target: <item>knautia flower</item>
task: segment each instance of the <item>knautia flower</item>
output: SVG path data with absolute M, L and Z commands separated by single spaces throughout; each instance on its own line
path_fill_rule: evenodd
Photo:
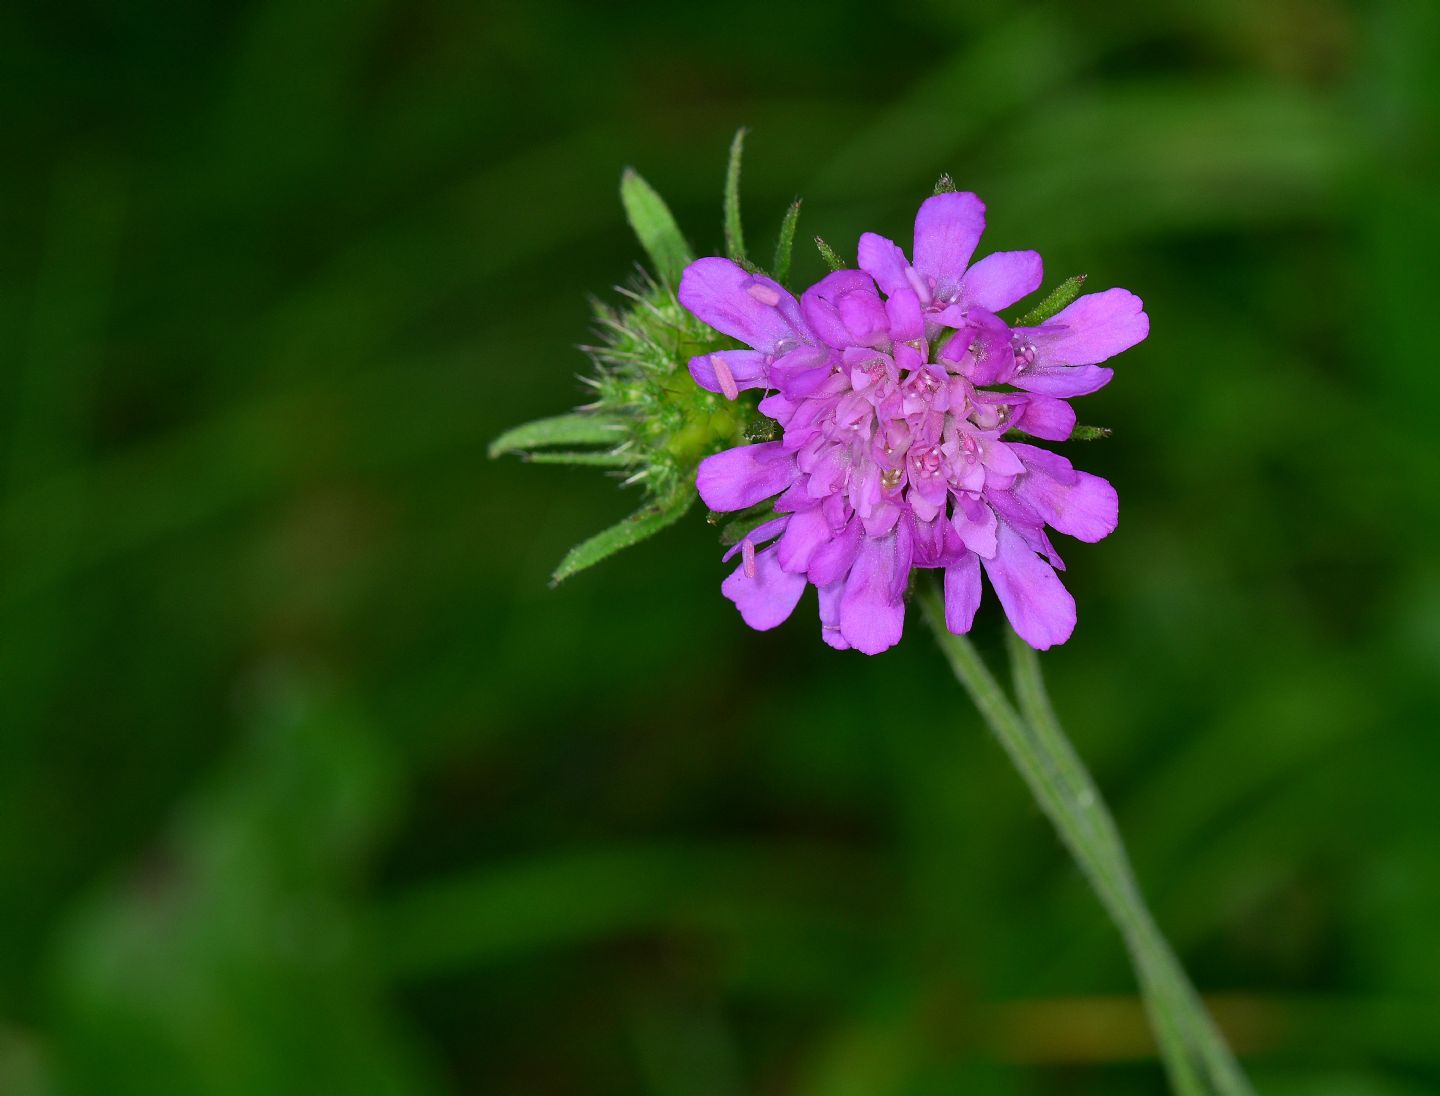
M 1083 276 L 1069 279 L 1016 321 L 998 315 L 1041 287 L 1043 262 L 1034 251 L 1001 252 L 970 263 L 984 227 L 984 205 L 944 176 L 917 212 L 912 258 L 889 239 L 866 232 L 853 270 L 816 238 L 831 273 L 796 298 L 786 288 L 800 202 L 785 213 L 768 274 L 747 253 L 740 218 L 741 129 L 732 143 L 724 196 L 725 257 L 695 258 L 660 196 L 631 170 L 622 177 L 621 202 L 654 271 L 623 291 L 624 305 L 600 309 L 592 402 L 576 411 L 515 427 L 492 442 L 491 453 L 607 468 L 645 495 L 639 511 L 572 548 L 554 572 L 557 582 L 677 522 L 699 496 L 726 519 L 721 539 L 740 560 L 721 587 L 751 627 L 770 630 L 788 619 L 809 584 L 817 588 L 823 639 L 833 647 L 877 654 L 900 641 L 914 569 L 941 569 L 944 581 L 915 583 L 915 600 L 953 669 L 1082 868 L 1125 939 L 1175 1091 L 1250 1096 L 1251 1088 L 1148 911 L 1104 801 L 1050 708 L 1035 651 L 1067 641 L 1076 625 L 1075 602 L 1057 576 L 1063 566 L 1048 531 L 1096 542 L 1115 530 L 1119 503 L 1113 486 L 1035 443 L 1104 434 L 1078 425 L 1068 400 L 1100 389 L 1113 375 L 1104 363 L 1149 335 L 1141 299 L 1121 288 L 1079 297 Z M 1019 705 L 1013 706 L 967 637 L 981 599 L 983 571 L 1014 628 L 1007 640 Z
M 1066 441 L 1077 423 L 1067 399 L 1097 391 L 1112 375 L 1101 363 L 1146 338 L 1149 323 L 1139 297 L 1121 288 L 1083 296 L 1039 324 L 1011 325 L 996 314 L 1040 288 L 1043 262 L 1034 251 L 1000 252 L 970 263 L 984 227 L 984 206 L 974 194 L 950 192 L 925 200 L 916 216 L 913 263 L 894 242 L 869 232 L 859 239 L 858 269 L 837 269 L 796 299 L 777 281 L 719 257 L 702 258 L 685 267 L 677 297 L 694 316 L 750 348 L 699 354 L 688 363 L 698 385 L 733 401 L 743 389 L 764 389 L 759 409 L 783 429 L 778 439 L 731 448 L 702 460 L 695 481 L 701 498 L 714 511 L 743 511 L 765 502 L 773 516 L 749 532 L 725 557 L 742 557 L 721 588 L 754 629 L 772 629 L 790 616 L 807 585 L 816 586 L 824 641 L 875 655 L 901 638 L 911 569 L 943 568 L 946 624 L 957 635 L 968 631 L 981 599 L 982 568 L 1019 636 L 1038 650 L 1066 641 L 1076 625 L 1075 603 L 1055 572 L 1064 568 L 1046 527 L 1091 543 L 1115 530 L 1118 510 L 1117 493 L 1105 479 L 1075 469 L 1066 458 L 1023 440 Z

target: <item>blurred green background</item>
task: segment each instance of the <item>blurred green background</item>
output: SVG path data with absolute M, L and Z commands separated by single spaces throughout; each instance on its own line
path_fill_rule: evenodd
M 486 442 L 507 426 L 581 403 L 590 295 L 628 278 L 640 256 L 615 199 L 620 169 L 633 163 L 666 195 L 699 252 L 718 250 L 724 149 L 736 125 L 751 125 L 744 190 L 751 247 L 764 254 L 786 203 L 803 194 L 802 229 L 849 251 L 864 228 L 907 241 L 913 209 L 942 170 L 990 204 L 986 249 L 1037 246 L 1053 279 L 1078 271 L 1143 294 L 1154 332 L 1080 414 L 1115 437 L 1066 451 L 1120 487 L 1123 522 L 1104 545 L 1065 548 L 1082 621 L 1072 642 L 1044 657 L 1057 705 L 1115 807 L 1157 914 L 1266 1094 L 1385 1094 L 1440 1092 L 1440 388 L 1433 346 L 1440 249 L 1440 6 L 1415 0 L 724 5 L 269 0 L 265 3 L 8 5 L 0 13 L 8 154 L 0 178 L 0 1093 L 460 1093 L 849 1096 L 1159 1092 L 1163 1088 L 1118 939 L 916 622 L 898 651 L 870 660 L 821 646 L 811 598 L 779 632 L 752 634 L 721 596 L 717 540 L 700 516 L 551 592 L 545 578 L 565 549 L 636 505 L 600 473 L 486 460 Z M 989 598 L 975 634 L 998 659 L 1001 617 Z

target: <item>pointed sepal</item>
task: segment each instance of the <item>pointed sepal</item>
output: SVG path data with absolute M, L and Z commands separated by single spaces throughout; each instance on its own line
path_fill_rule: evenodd
M 814 239 L 817 248 L 823 260 L 832 272 L 845 269 L 846 265 L 844 261 L 823 238 L 817 235 Z
M 614 445 L 625 438 L 623 422 L 597 415 L 577 412 L 538 420 L 510 429 L 491 442 L 488 451 L 490 458 L 558 445 Z
M 1067 279 L 1058 286 L 1034 308 L 1016 321 L 1015 326 L 1025 327 L 1036 326 L 1060 312 L 1078 297 L 1088 275 L 1080 274 Z
M 632 454 L 602 451 L 553 451 L 523 452 L 519 455 L 526 463 L 582 466 L 621 469 L 634 467 L 638 462 L 638 456 Z
M 727 257 L 750 270 L 752 268 L 746 252 L 741 218 L 739 194 L 743 148 L 747 130 L 743 127 L 737 130 L 732 142 L 729 155 L 724 192 L 724 233 Z
M 661 283 L 672 288 L 676 286 L 684 269 L 693 259 L 693 255 L 666 203 L 650 184 L 631 168 L 626 168 L 622 175 L 620 194 L 628 221 L 649 258 Z
M 555 585 L 620 551 L 652 536 L 679 520 L 693 506 L 696 496 L 691 485 L 685 484 L 674 492 L 670 497 L 656 504 L 644 507 L 615 525 L 593 536 L 570 550 L 561 561 L 551 577 L 551 584 Z
M 796 199 L 789 207 L 782 221 L 777 242 L 774 260 L 771 273 L 773 278 L 782 285 L 786 283 L 790 270 L 797 224 L 801 206 L 801 199 Z

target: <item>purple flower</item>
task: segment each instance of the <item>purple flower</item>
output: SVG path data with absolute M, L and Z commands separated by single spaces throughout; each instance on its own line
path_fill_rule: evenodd
M 739 511 L 773 498 L 776 517 L 755 529 L 725 557 L 742 559 L 721 587 L 751 627 L 769 630 L 788 618 L 808 583 L 816 586 L 824 641 L 873 655 L 894 645 L 902 633 L 910 569 L 943 568 L 947 627 L 957 634 L 968 631 L 979 603 L 983 568 L 1017 633 L 1038 650 L 1067 640 L 1075 625 L 1075 603 L 1055 572 L 1064 568 L 1045 528 L 1094 542 L 1114 531 L 1118 497 L 1108 481 L 1074 469 L 1067 459 L 1034 445 L 1004 440 L 1012 429 L 1036 439 L 1066 440 L 1076 423 L 1067 398 L 1096 391 L 1113 373 L 1098 364 L 1146 338 L 1149 324 L 1140 299 L 1122 288 L 1086 295 L 1037 327 L 1011 327 L 995 314 L 1040 287 L 1043 266 L 1036 252 L 1003 252 L 969 263 L 984 227 L 984 205 L 971 193 L 948 193 L 926 200 L 916 216 L 913 264 L 894 242 L 867 232 L 859 242 L 859 269 L 833 272 L 796 299 L 777 283 L 721 258 L 702 258 L 685 269 L 678 292 L 681 303 L 703 322 L 752 348 L 702 355 L 689 363 L 697 384 L 732 399 L 743 389 L 767 389 L 759 409 L 784 427 L 781 440 L 729 449 L 701 462 L 696 485 L 705 504 L 717 511 Z

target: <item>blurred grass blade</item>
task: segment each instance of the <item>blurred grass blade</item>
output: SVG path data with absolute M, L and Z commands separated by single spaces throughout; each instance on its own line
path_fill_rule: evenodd
M 739 192 L 744 139 L 747 131 L 743 126 L 735 133 L 730 150 L 724 193 L 724 232 L 727 256 L 735 262 L 748 267 L 749 263 L 744 241 L 741 218 Z
M 668 500 L 642 509 L 615 525 L 588 539 L 570 550 L 558 565 L 551 578 L 552 586 L 624 549 L 634 545 L 676 522 L 688 511 L 696 498 L 687 484 Z
M 822 237 L 816 236 L 814 240 L 819 253 L 831 271 L 837 271 L 845 268 L 845 262 Z
M 578 412 L 533 421 L 511 429 L 503 433 L 490 444 L 488 451 L 491 458 L 514 452 L 556 445 L 610 444 L 620 439 L 623 424 L 599 416 Z
M 1035 326 L 1042 323 L 1062 310 L 1078 297 L 1088 275 L 1080 274 L 1067 279 L 1058 286 L 1038 305 L 1016 322 L 1016 326 Z
M 802 201 L 796 199 L 788 208 L 781 225 L 771 272 L 774 279 L 782 284 L 786 282 L 790 270 L 796 229 Z
M 633 169 L 627 167 L 622 176 L 620 194 L 627 218 L 639 241 L 649 257 L 662 284 L 671 287 L 677 285 L 682 271 L 692 261 L 693 256 L 669 208 L 655 189 Z

